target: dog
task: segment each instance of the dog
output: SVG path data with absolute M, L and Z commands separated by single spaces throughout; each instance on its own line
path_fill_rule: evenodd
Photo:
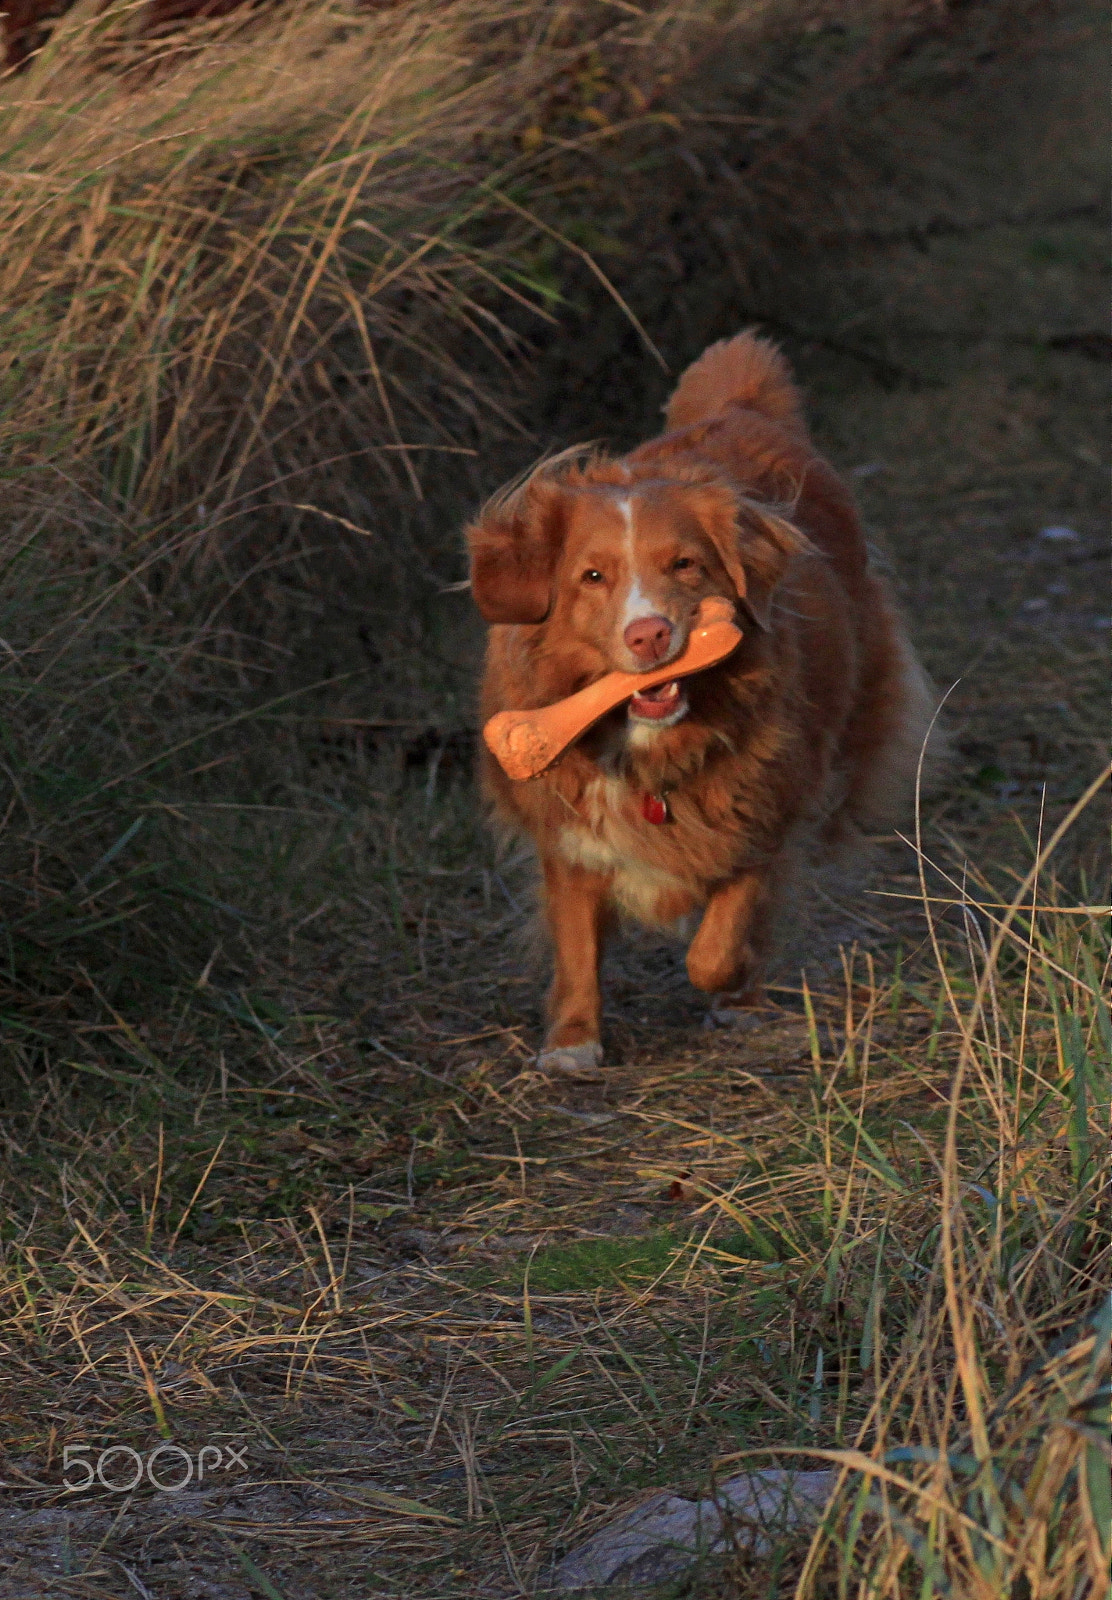
M 668 930 L 697 924 L 685 958 L 691 984 L 713 996 L 712 1015 L 724 1022 L 760 1016 L 776 914 L 791 867 L 807 834 L 829 854 L 893 822 L 907 800 L 934 710 L 934 697 L 885 582 L 870 569 L 863 533 L 849 490 L 811 444 L 792 372 L 777 347 L 750 330 L 712 346 L 684 373 L 666 409 L 666 432 L 621 457 L 565 451 L 491 499 L 467 531 L 473 599 L 490 627 L 481 696 L 484 720 L 499 711 L 550 705 L 615 669 L 648 673 L 681 655 L 701 599 L 718 595 L 734 602 L 744 637 L 735 652 L 716 667 L 639 693 L 592 728 L 540 779 L 514 783 L 485 752 L 481 783 L 500 825 L 534 842 L 555 960 L 540 1069 L 596 1078 L 603 1058 L 599 970 L 606 936 L 620 918 Z

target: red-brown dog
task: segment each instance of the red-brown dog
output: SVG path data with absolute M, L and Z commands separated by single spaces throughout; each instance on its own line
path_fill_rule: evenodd
M 491 629 L 482 698 L 483 715 L 552 704 L 612 670 L 652 670 L 681 654 L 700 599 L 713 594 L 736 601 L 745 636 L 735 653 L 716 668 L 639 694 L 595 726 L 541 779 L 513 783 L 486 754 L 484 786 L 500 820 L 532 838 L 540 858 L 556 963 L 542 1067 L 590 1075 L 601 1061 L 599 965 L 606 931 L 620 913 L 661 928 L 702 912 L 686 958 L 691 983 L 713 994 L 720 1018 L 759 1007 L 774 915 L 795 842 L 808 824 L 828 844 L 889 823 L 905 799 L 932 711 L 930 691 L 882 580 L 869 571 L 861 528 L 847 489 L 811 445 L 786 363 L 773 346 L 749 332 L 713 346 L 684 374 L 667 410 L 668 431 L 619 460 L 594 455 L 578 466 L 566 456 L 540 466 L 523 484 L 495 496 L 469 531 L 473 597 Z

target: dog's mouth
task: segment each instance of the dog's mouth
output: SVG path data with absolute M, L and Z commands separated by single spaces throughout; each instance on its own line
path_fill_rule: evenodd
M 685 716 L 689 708 L 687 697 L 683 686 L 679 680 L 671 680 L 654 688 L 643 691 L 633 696 L 628 703 L 628 713 L 630 720 L 659 726 L 666 726 L 676 723 Z

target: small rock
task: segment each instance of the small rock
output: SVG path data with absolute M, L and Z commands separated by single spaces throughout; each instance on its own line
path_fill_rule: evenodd
M 663 1490 L 608 1524 L 563 1559 L 556 1568 L 551 1582 L 558 1591 L 573 1592 L 615 1584 L 654 1584 L 663 1582 L 690 1567 L 700 1556 L 727 1548 L 727 1524 L 758 1524 L 753 1541 L 754 1551 L 768 1550 L 776 1532 L 818 1523 L 837 1476 L 833 1470 L 798 1472 L 780 1469 L 766 1469 L 738 1475 L 719 1485 L 715 1496 L 692 1501 Z
M 1065 542 L 1078 541 L 1081 536 L 1076 530 L 1066 525 L 1051 525 L 1041 529 L 1039 535 L 1041 539 L 1050 542 Z

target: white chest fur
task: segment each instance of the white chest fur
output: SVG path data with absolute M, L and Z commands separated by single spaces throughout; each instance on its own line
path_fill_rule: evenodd
M 616 778 L 600 777 L 592 782 L 585 794 L 586 821 L 562 827 L 556 846 L 566 861 L 593 871 L 612 874 L 613 896 L 621 911 L 638 921 L 650 925 L 666 925 L 656 910 L 663 896 L 673 900 L 677 891 L 683 893 L 686 885 L 670 873 L 645 858 L 639 846 L 645 829 L 651 826 L 640 819 L 630 822 L 631 793 L 627 784 Z

